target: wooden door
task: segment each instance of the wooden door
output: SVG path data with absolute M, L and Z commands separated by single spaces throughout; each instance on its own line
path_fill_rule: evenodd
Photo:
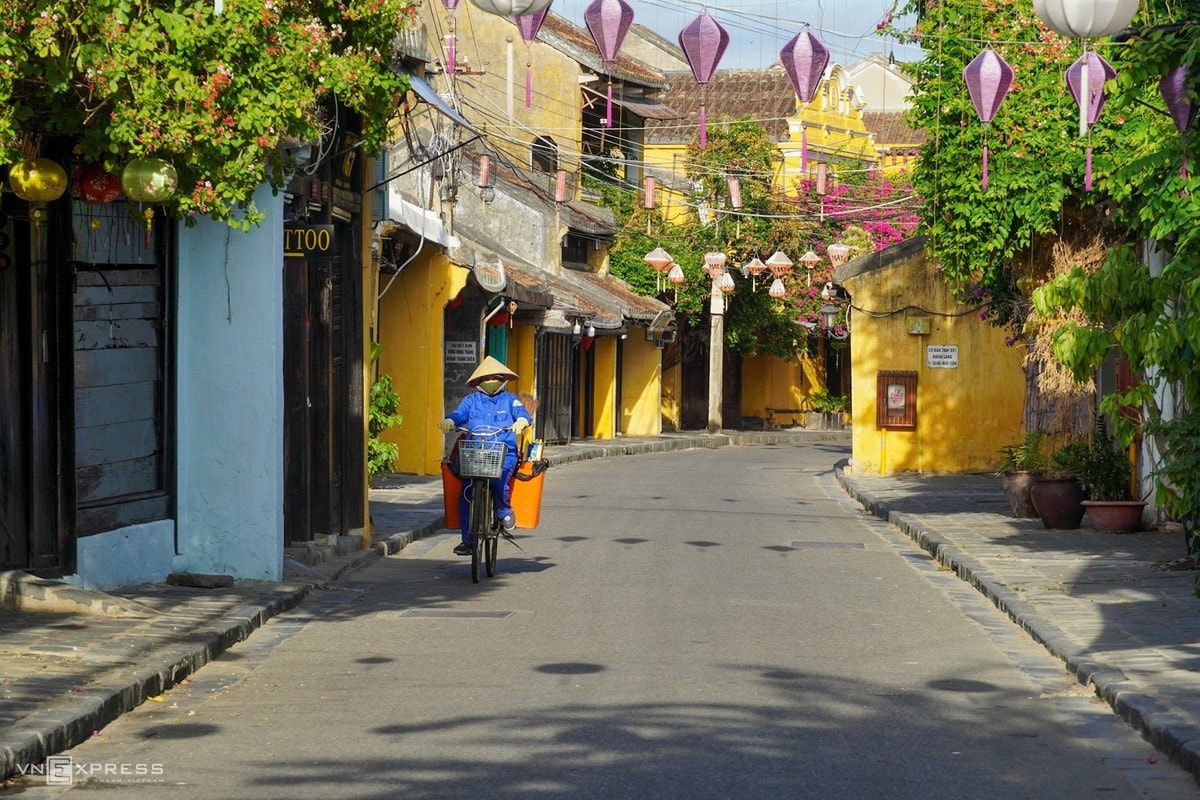
M 544 334 L 539 337 L 537 348 L 538 384 L 537 393 L 539 401 L 537 416 L 536 435 L 547 444 L 565 444 L 571 441 L 573 426 L 574 395 L 573 386 L 573 341 L 571 336 L 563 334 Z

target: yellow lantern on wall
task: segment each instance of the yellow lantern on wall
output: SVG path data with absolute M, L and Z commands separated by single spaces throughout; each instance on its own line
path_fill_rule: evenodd
M 66 190 L 68 182 L 66 173 L 62 166 L 49 159 L 37 158 L 18 162 L 10 167 L 9 176 L 9 183 L 13 191 L 19 198 L 31 202 L 48 202 L 58 199 Z

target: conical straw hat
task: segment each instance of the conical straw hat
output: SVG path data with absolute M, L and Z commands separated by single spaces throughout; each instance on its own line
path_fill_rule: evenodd
M 487 356 L 479 365 L 468 379 L 467 385 L 472 387 L 485 378 L 493 376 L 498 376 L 506 380 L 516 379 L 518 375 L 492 356 Z

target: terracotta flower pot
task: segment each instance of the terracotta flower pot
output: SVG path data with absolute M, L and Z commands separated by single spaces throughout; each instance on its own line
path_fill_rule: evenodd
M 1004 473 L 1002 481 L 1002 487 L 1014 516 L 1020 518 L 1035 518 L 1039 516 L 1031 498 L 1030 491 L 1036 480 L 1035 474 L 1027 471 L 1013 471 Z
M 1089 500 L 1082 503 L 1089 519 L 1097 531 L 1126 533 L 1139 530 L 1141 526 L 1142 514 L 1146 505 L 1146 501 L 1099 501 Z
M 1031 490 L 1031 498 L 1045 527 L 1051 529 L 1078 529 L 1084 515 L 1083 501 L 1085 496 L 1083 487 L 1075 477 L 1039 477 Z

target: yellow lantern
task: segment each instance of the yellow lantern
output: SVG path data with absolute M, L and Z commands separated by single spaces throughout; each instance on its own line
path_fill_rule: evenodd
M 58 199 L 66 190 L 68 183 L 66 173 L 62 166 L 53 161 L 43 158 L 36 158 L 23 161 L 11 166 L 9 173 L 9 183 L 13 191 L 19 198 L 31 202 L 48 202 Z

